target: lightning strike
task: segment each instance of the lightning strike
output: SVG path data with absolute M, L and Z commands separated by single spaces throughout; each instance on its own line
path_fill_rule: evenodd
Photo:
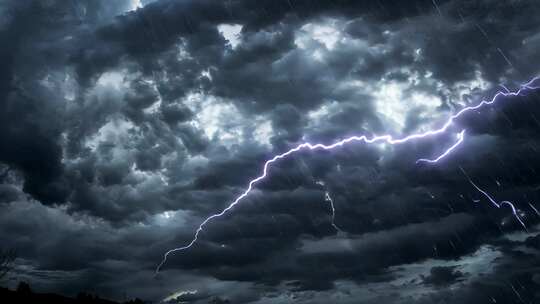
M 453 151 L 463 142 L 464 138 L 465 130 L 462 130 L 457 136 L 458 139 L 456 143 L 449 148 L 442 154 L 436 158 L 434 159 L 428 159 L 422 158 L 417 160 L 416 163 L 424 162 L 429 163 L 436 163 L 448 155 Z
M 492 205 L 500 209 L 501 208 L 505 205 L 509 206 L 511 210 L 513 215 L 525 230 L 527 230 L 527 228 L 525 224 L 518 213 L 517 210 L 512 202 L 508 201 L 502 201 L 498 203 L 497 203 L 495 199 L 485 191 L 475 184 L 472 180 L 467 174 L 464 169 L 460 167 L 460 169 L 464 174 L 468 180 L 471 185 L 483 195 L 485 196 Z
M 293 154 L 302 150 L 332 150 L 352 142 L 363 142 L 367 144 L 379 143 L 380 142 L 395 145 L 406 143 L 413 140 L 436 136 L 445 132 L 451 127 L 456 119 L 467 113 L 484 107 L 493 104 L 502 97 L 509 97 L 518 96 L 527 90 L 537 90 L 540 86 L 534 86 L 534 83 L 540 79 L 540 76 L 536 76 L 527 82 L 521 85 L 519 89 L 515 91 L 499 91 L 493 95 L 491 99 L 487 100 L 483 100 L 474 106 L 467 106 L 449 117 L 447 121 L 439 128 L 419 133 L 415 133 L 396 139 L 390 134 L 369 137 L 365 135 L 349 137 L 328 145 L 326 144 L 305 142 L 281 154 L 276 155 L 264 163 L 261 175 L 253 179 L 248 183 L 248 187 L 225 208 L 220 212 L 211 215 L 204 220 L 198 227 L 195 232 L 191 241 L 184 246 L 171 249 L 164 253 L 162 260 L 156 268 L 156 274 L 158 273 L 167 260 L 168 256 L 172 253 L 186 250 L 192 247 L 197 241 L 204 227 L 211 221 L 222 216 L 231 210 L 251 192 L 256 184 L 267 177 L 269 168 L 272 164 Z M 507 205 L 511 207 L 513 213 L 522 225 L 526 227 L 519 217 L 512 203 L 504 201 L 499 204 L 474 184 L 474 183 L 472 184 L 491 201 L 494 205 L 499 208 L 503 205 Z M 464 129 L 458 136 L 458 142 L 451 147 L 444 153 L 433 160 L 422 160 L 422 161 L 434 163 L 451 153 L 463 141 L 464 133 Z
M 325 201 L 329 203 L 331 208 L 332 213 L 331 214 L 331 224 L 335 229 L 338 232 L 342 232 L 342 231 L 335 223 L 335 217 L 336 211 L 334 205 L 333 199 L 332 199 L 328 190 L 325 190 L 325 194 L 324 197 Z M 325 183 L 322 181 L 316 181 L 316 185 L 317 184 L 321 186 L 326 187 Z
M 330 195 L 328 191 L 326 191 L 325 194 L 325 201 L 329 202 L 332 212 L 331 220 L 331 224 L 335 229 L 338 232 L 342 232 L 342 231 L 335 223 L 335 213 L 336 213 L 333 200 Z

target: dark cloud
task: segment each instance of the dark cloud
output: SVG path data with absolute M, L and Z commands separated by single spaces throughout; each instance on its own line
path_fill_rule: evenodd
M 3 245 L 18 250 L 17 277 L 31 282 L 37 290 L 68 294 L 87 289 L 120 300 L 125 293 L 153 300 L 171 299 L 192 303 L 534 303 L 538 301 L 538 194 L 540 106 L 537 91 L 500 99 L 496 105 L 462 115 L 445 134 L 400 145 L 352 143 L 331 151 L 301 151 L 275 163 L 249 196 L 222 217 L 209 222 L 192 249 L 172 255 L 157 278 L 152 273 L 166 250 L 189 243 L 196 228 L 208 215 L 222 211 L 261 172 L 264 161 L 305 141 L 330 143 L 351 135 L 392 133 L 395 137 L 441 126 L 451 113 L 507 88 L 513 90 L 539 72 L 538 6 L 532 1 L 506 2 L 491 0 L 467 1 L 241 1 L 62 1 L 40 1 L 6 1 L 0 4 L 0 185 L 0 239 Z M 437 165 L 417 164 L 416 159 L 436 157 L 452 144 L 461 129 L 466 129 L 464 145 Z M 499 201 L 511 201 L 528 228 L 525 232 L 508 207 L 496 208 L 468 182 L 468 177 Z
M 423 278 L 423 283 L 436 286 L 446 286 L 454 283 L 459 281 L 463 275 L 460 271 L 455 270 L 455 267 L 447 267 L 440 266 L 434 267 L 430 270 L 430 275 Z

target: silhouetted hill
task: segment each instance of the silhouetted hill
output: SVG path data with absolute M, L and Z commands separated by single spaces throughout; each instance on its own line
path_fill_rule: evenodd
M 24 304 L 28 303 L 30 304 L 34 303 L 45 304 L 120 304 L 116 302 L 100 298 L 97 296 L 85 293 L 81 293 L 75 298 L 66 297 L 57 294 L 43 293 L 33 293 L 27 284 L 21 283 L 16 291 L 4 288 L 0 288 L 0 303 L 4 304 L 19 303 Z M 144 302 L 138 299 L 135 299 L 124 303 L 127 304 L 143 304 Z

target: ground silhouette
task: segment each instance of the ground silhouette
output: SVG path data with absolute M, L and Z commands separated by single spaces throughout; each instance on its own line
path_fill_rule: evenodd
M 29 303 L 52 304 L 118 304 L 121 302 L 116 302 L 104 299 L 92 294 L 81 292 L 74 298 L 66 297 L 61 295 L 48 293 L 37 293 L 33 292 L 28 283 L 20 282 L 16 290 L 12 290 L 5 288 L 0 288 L 0 303 L 4 303 L 8 304 L 15 303 Z M 134 299 L 122 303 L 127 304 L 144 304 L 145 302 L 139 299 Z

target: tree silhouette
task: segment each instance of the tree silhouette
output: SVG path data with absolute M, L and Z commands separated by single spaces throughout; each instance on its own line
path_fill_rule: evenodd
M 18 293 L 28 295 L 30 295 L 32 292 L 29 284 L 25 282 L 19 282 L 19 283 L 16 290 L 17 292 Z
M 12 250 L 4 250 L 0 251 L 0 281 L 4 279 L 13 269 L 14 265 L 14 261 L 16 257 L 15 252 Z

